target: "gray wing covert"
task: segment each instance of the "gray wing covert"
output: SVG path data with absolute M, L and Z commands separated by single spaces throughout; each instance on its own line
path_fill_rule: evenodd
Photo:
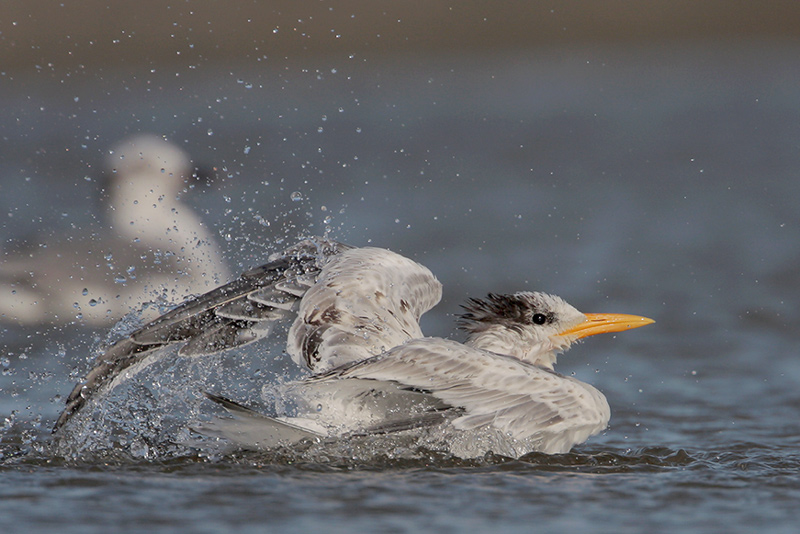
M 76 385 L 66 400 L 66 405 L 53 428 L 54 433 L 62 426 L 94 395 L 123 371 L 153 354 L 154 350 L 169 344 L 184 343 L 180 350 L 180 354 L 192 356 L 212 353 L 249 343 L 265 336 L 275 322 L 297 312 L 301 298 L 316 281 L 324 265 L 341 252 L 353 248 L 348 245 L 321 238 L 311 238 L 272 256 L 269 262 L 244 273 L 234 281 L 187 301 L 112 345 L 99 356 L 83 382 Z

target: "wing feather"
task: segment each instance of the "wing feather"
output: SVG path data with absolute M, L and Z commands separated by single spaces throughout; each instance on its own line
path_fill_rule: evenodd
M 336 369 L 316 380 L 356 378 L 389 381 L 424 390 L 452 406 L 463 408 L 466 413 L 452 422 L 457 429 L 468 430 L 488 425 L 515 439 L 532 439 L 541 441 L 538 449 L 544 452 L 563 452 L 605 428 L 611 414 L 604 396 L 592 386 L 509 357 L 472 348 L 452 341 L 435 338 L 424 338 L 412 341 L 376 357 Z

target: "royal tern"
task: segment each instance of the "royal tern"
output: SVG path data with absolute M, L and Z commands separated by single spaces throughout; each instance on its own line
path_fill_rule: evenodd
M 241 447 L 266 450 L 307 440 L 318 441 L 363 436 L 424 432 L 436 428 L 439 446 L 461 457 L 479 456 L 489 451 L 518 456 L 528 452 L 563 453 L 606 428 L 611 413 L 605 397 L 593 386 L 555 372 L 556 355 L 581 338 L 605 332 L 617 332 L 650 324 L 653 320 L 626 314 L 583 314 L 558 297 L 533 291 L 469 300 L 459 323 L 469 336 L 464 343 L 422 335 L 418 319 L 441 299 L 441 284 L 426 267 L 386 249 L 355 248 L 325 239 L 308 239 L 272 257 L 267 264 L 247 272 L 233 282 L 188 301 L 108 348 L 83 382 L 74 388 L 53 431 L 57 431 L 86 403 L 127 378 L 129 367 L 157 358 L 161 349 L 181 343 L 180 353 L 195 356 L 236 347 L 268 335 L 273 325 L 282 320 L 291 321 L 286 352 L 311 375 L 283 387 L 283 394 L 297 406 L 292 414 L 265 415 L 213 392 L 205 395 L 230 413 L 194 426 L 202 434 L 223 437 Z
M 18 251 L 5 250 L 0 268 L 0 320 L 24 325 L 61 324 L 76 321 L 95 326 L 110 325 L 132 310 L 152 301 L 180 302 L 189 295 L 204 293 L 228 278 L 228 273 L 212 235 L 199 218 L 180 198 L 194 172 L 190 159 L 179 147 L 153 135 L 138 135 L 121 143 L 109 151 L 103 200 L 108 225 L 79 240 L 65 234 L 42 242 L 28 243 Z

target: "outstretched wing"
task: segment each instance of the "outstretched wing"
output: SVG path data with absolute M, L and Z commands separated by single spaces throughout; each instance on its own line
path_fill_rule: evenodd
M 95 394 L 126 369 L 141 361 L 159 347 L 174 343 L 185 343 L 179 353 L 186 355 L 198 355 L 211 353 L 245 344 L 265 336 L 276 321 L 296 313 L 301 299 L 308 289 L 313 286 L 325 265 L 333 258 L 352 247 L 330 240 L 318 238 L 305 240 L 271 257 L 268 263 L 246 272 L 230 283 L 187 301 L 112 345 L 99 357 L 84 381 L 76 386 L 67 398 L 65 407 L 54 427 L 54 433 Z
M 605 428 L 610 416 L 610 410 L 604 396 L 592 386 L 506 356 L 476 349 L 452 341 L 435 338 L 425 338 L 412 341 L 376 357 L 339 368 L 312 380 L 325 380 L 355 378 L 389 381 L 426 391 L 453 407 L 463 408 L 465 413 L 451 422 L 457 429 L 468 430 L 490 425 L 504 434 L 517 439 L 532 439 L 538 442 L 537 450 L 547 453 L 564 452 Z

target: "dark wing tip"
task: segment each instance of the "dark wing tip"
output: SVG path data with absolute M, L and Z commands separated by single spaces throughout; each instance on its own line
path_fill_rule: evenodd
M 69 394 L 66 400 L 66 406 L 59 416 L 51 432 L 56 433 L 68 420 L 84 406 L 93 395 L 124 369 L 141 360 L 150 347 L 143 346 L 135 342 L 129 336 L 118 341 L 105 350 L 94 367 L 87 375 L 83 382 L 78 383 Z

